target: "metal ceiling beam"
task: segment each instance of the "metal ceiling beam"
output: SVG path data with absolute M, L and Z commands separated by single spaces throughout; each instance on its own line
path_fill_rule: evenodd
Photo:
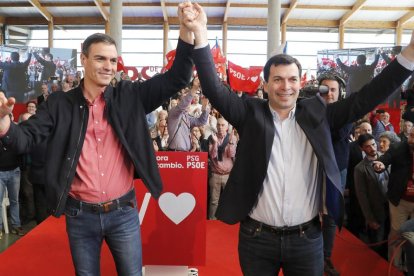
M 38 0 L 28 0 L 31 5 L 37 9 L 48 22 L 53 22 L 53 17 L 46 8 L 42 6 Z
M 96 6 L 100 12 L 105 21 L 108 21 L 109 19 L 109 14 L 105 7 L 104 6 L 102 0 L 94 0 L 94 2 Z

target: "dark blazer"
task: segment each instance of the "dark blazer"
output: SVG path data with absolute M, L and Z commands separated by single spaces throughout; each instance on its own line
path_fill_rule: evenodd
M 195 49 L 193 55 L 203 92 L 208 97 L 212 104 L 237 130 L 240 136 L 234 165 L 229 177 L 226 187 L 221 195 L 216 216 L 226 223 L 233 224 L 245 219 L 255 205 L 262 190 L 263 182 L 267 174 L 267 169 L 270 158 L 275 129 L 268 101 L 254 98 L 241 99 L 218 79 L 216 71 L 209 47 Z M 342 191 L 339 171 L 335 158 L 332 143 L 331 130 L 338 130 L 346 124 L 355 121 L 371 110 L 380 103 L 412 73 L 397 62 L 393 62 L 382 71 L 384 72 L 370 84 L 364 87 L 359 93 L 355 93 L 346 99 L 332 104 L 326 105 L 320 96 L 302 100 L 297 104 L 295 116 L 298 123 L 308 138 L 319 161 L 320 175 L 326 174 L 329 181 L 333 183 L 337 191 Z M 340 217 L 343 217 L 343 197 L 341 195 L 339 201 Z M 340 218 L 336 222 L 341 223 L 342 219 Z
M 354 172 L 355 186 L 356 194 L 364 216 L 366 222 L 375 222 L 379 223 L 384 222 L 387 216 L 384 206 L 386 205 L 387 201 L 387 197 L 382 192 L 379 185 L 377 173 L 373 170 L 372 162 L 365 157 L 355 168 Z M 384 172 L 388 174 L 388 171 Z
M 42 65 L 43 65 L 43 68 L 41 76 L 41 80 L 44 81 L 50 81 L 50 77 L 55 76 L 56 68 L 56 64 L 52 61 L 48 61 L 39 56 L 38 53 L 34 52 L 34 56 L 38 62 Z
M 48 203 L 54 216 L 60 216 L 64 209 L 69 191 L 75 175 L 85 136 L 89 117 L 88 105 L 83 95 L 82 84 L 77 88 L 66 92 L 54 92 L 49 96 L 47 101 L 40 105 L 35 115 L 18 126 L 12 125 L 7 133 L 1 140 L 4 146 L 16 149 L 19 153 L 29 152 L 35 144 L 47 139 L 46 168 L 46 188 Z M 192 73 L 193 62 L 191 56 L 193 46 L 179 39 L 175 61 L 168 72 L 158 75 L 143 83 L 127 81 L 120 81 L 115 88 L 108 84 L 103 94 L 106 105 L 105 110 L 108 120 L 116 135 L 134 166 L 136 178 L 140 178 L 154 197 L 158 198 L 163 188 L 145 115 L 159 106 L 166 100 L 188 84 Z
M 30 52 L 25 62 L 0 62 L 0 69 L 4 70 L 3 74 L 2 83 L 2 88 L 6 93 L 6 97 L 8 90 L 17 93 L 23 93 L 27 91 L 26 72 L 32 56 Z
M 411 178 L 412 158 L 411 158 L 409 146 L 407 142 L 399 142 L 401 143 L 391 144 L 389 150 L 383 155 L 378 159 L 387 167 L 391 164 L 391 170 L 389 178 L 387 195 L 389 200 L 393 205 L 398 206 L 401 198 L 406 190 L 408 180 Z

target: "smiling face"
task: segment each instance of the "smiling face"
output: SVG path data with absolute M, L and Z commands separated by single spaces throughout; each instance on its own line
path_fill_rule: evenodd
M 268 81 L 264 83 L 264 89 L 268 96 L 269 102 L 271 106 L 276 112 L 281 113 L 285 113 L 290 111 L 294 107 L 299 94 L 300 82 L 299 69 L 296 64 L 292 63 L 287 65 L 283 64 L 277 66 L 273 65 L 270 68 Z
M 81 61 L 85 71 L 84 81 L 86 85 L 97 88 L 103 88 L 109 85 L 111 81 L 114 77 L 117 69 L 117 51 L 115 45 L 104 43 L 95 43 L 90 46 L 87 57 L 85 54 L 81 54 Z

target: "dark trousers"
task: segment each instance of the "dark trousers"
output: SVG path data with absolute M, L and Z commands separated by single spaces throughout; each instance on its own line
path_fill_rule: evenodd
M 45 186 L 42 184 L 36 183 L 32 183 L 33 185 L 34 197 L 35 211 L 35 216 L 37 224 L 39 224 L 46 219 L 49 215 L 48 211 L 47 210 L 47 201 L 46 197 Z
M 248 221 L 244 221 L 240 223 L 239 238 L 239 244 L 238 248 L 239 254 L 239 259 L 243 275 L 248 276 L 271 276 L 278 275 L 279 270 L 282 269 L 285 276 L 301 276 L 305 275 L 310 276 L 319 276 L 323 275 L 323 242 L 321 228 L 320 224 L 314 224 L 301 233 L 281 234 L 272 233 L 259 228 Z

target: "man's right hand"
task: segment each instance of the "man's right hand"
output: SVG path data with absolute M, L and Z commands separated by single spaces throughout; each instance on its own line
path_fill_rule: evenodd
M 9 115 L 12 111 L 15 103 L 15 98 L 11 97 L 7 99 L 3 92 L 0 92 L 0 133 L 2 133 L 6 131 L 10 126 L 11 121 Z
M 385 170 L 385 166 L 382 162 L 378 161 L 373 161 L 373 167 L 376 172 L 379 173 Z
M 199 4 L 195 3 L 190 5 L 185 5 L 182 10 L 182 13 L 178 16 L 182 16 L 180 20 L 188 29 L 194 33 L 195 39 L 195 46 L 201 45 L 208 44 L 207 31 L 207 17 L 202 7 Z

